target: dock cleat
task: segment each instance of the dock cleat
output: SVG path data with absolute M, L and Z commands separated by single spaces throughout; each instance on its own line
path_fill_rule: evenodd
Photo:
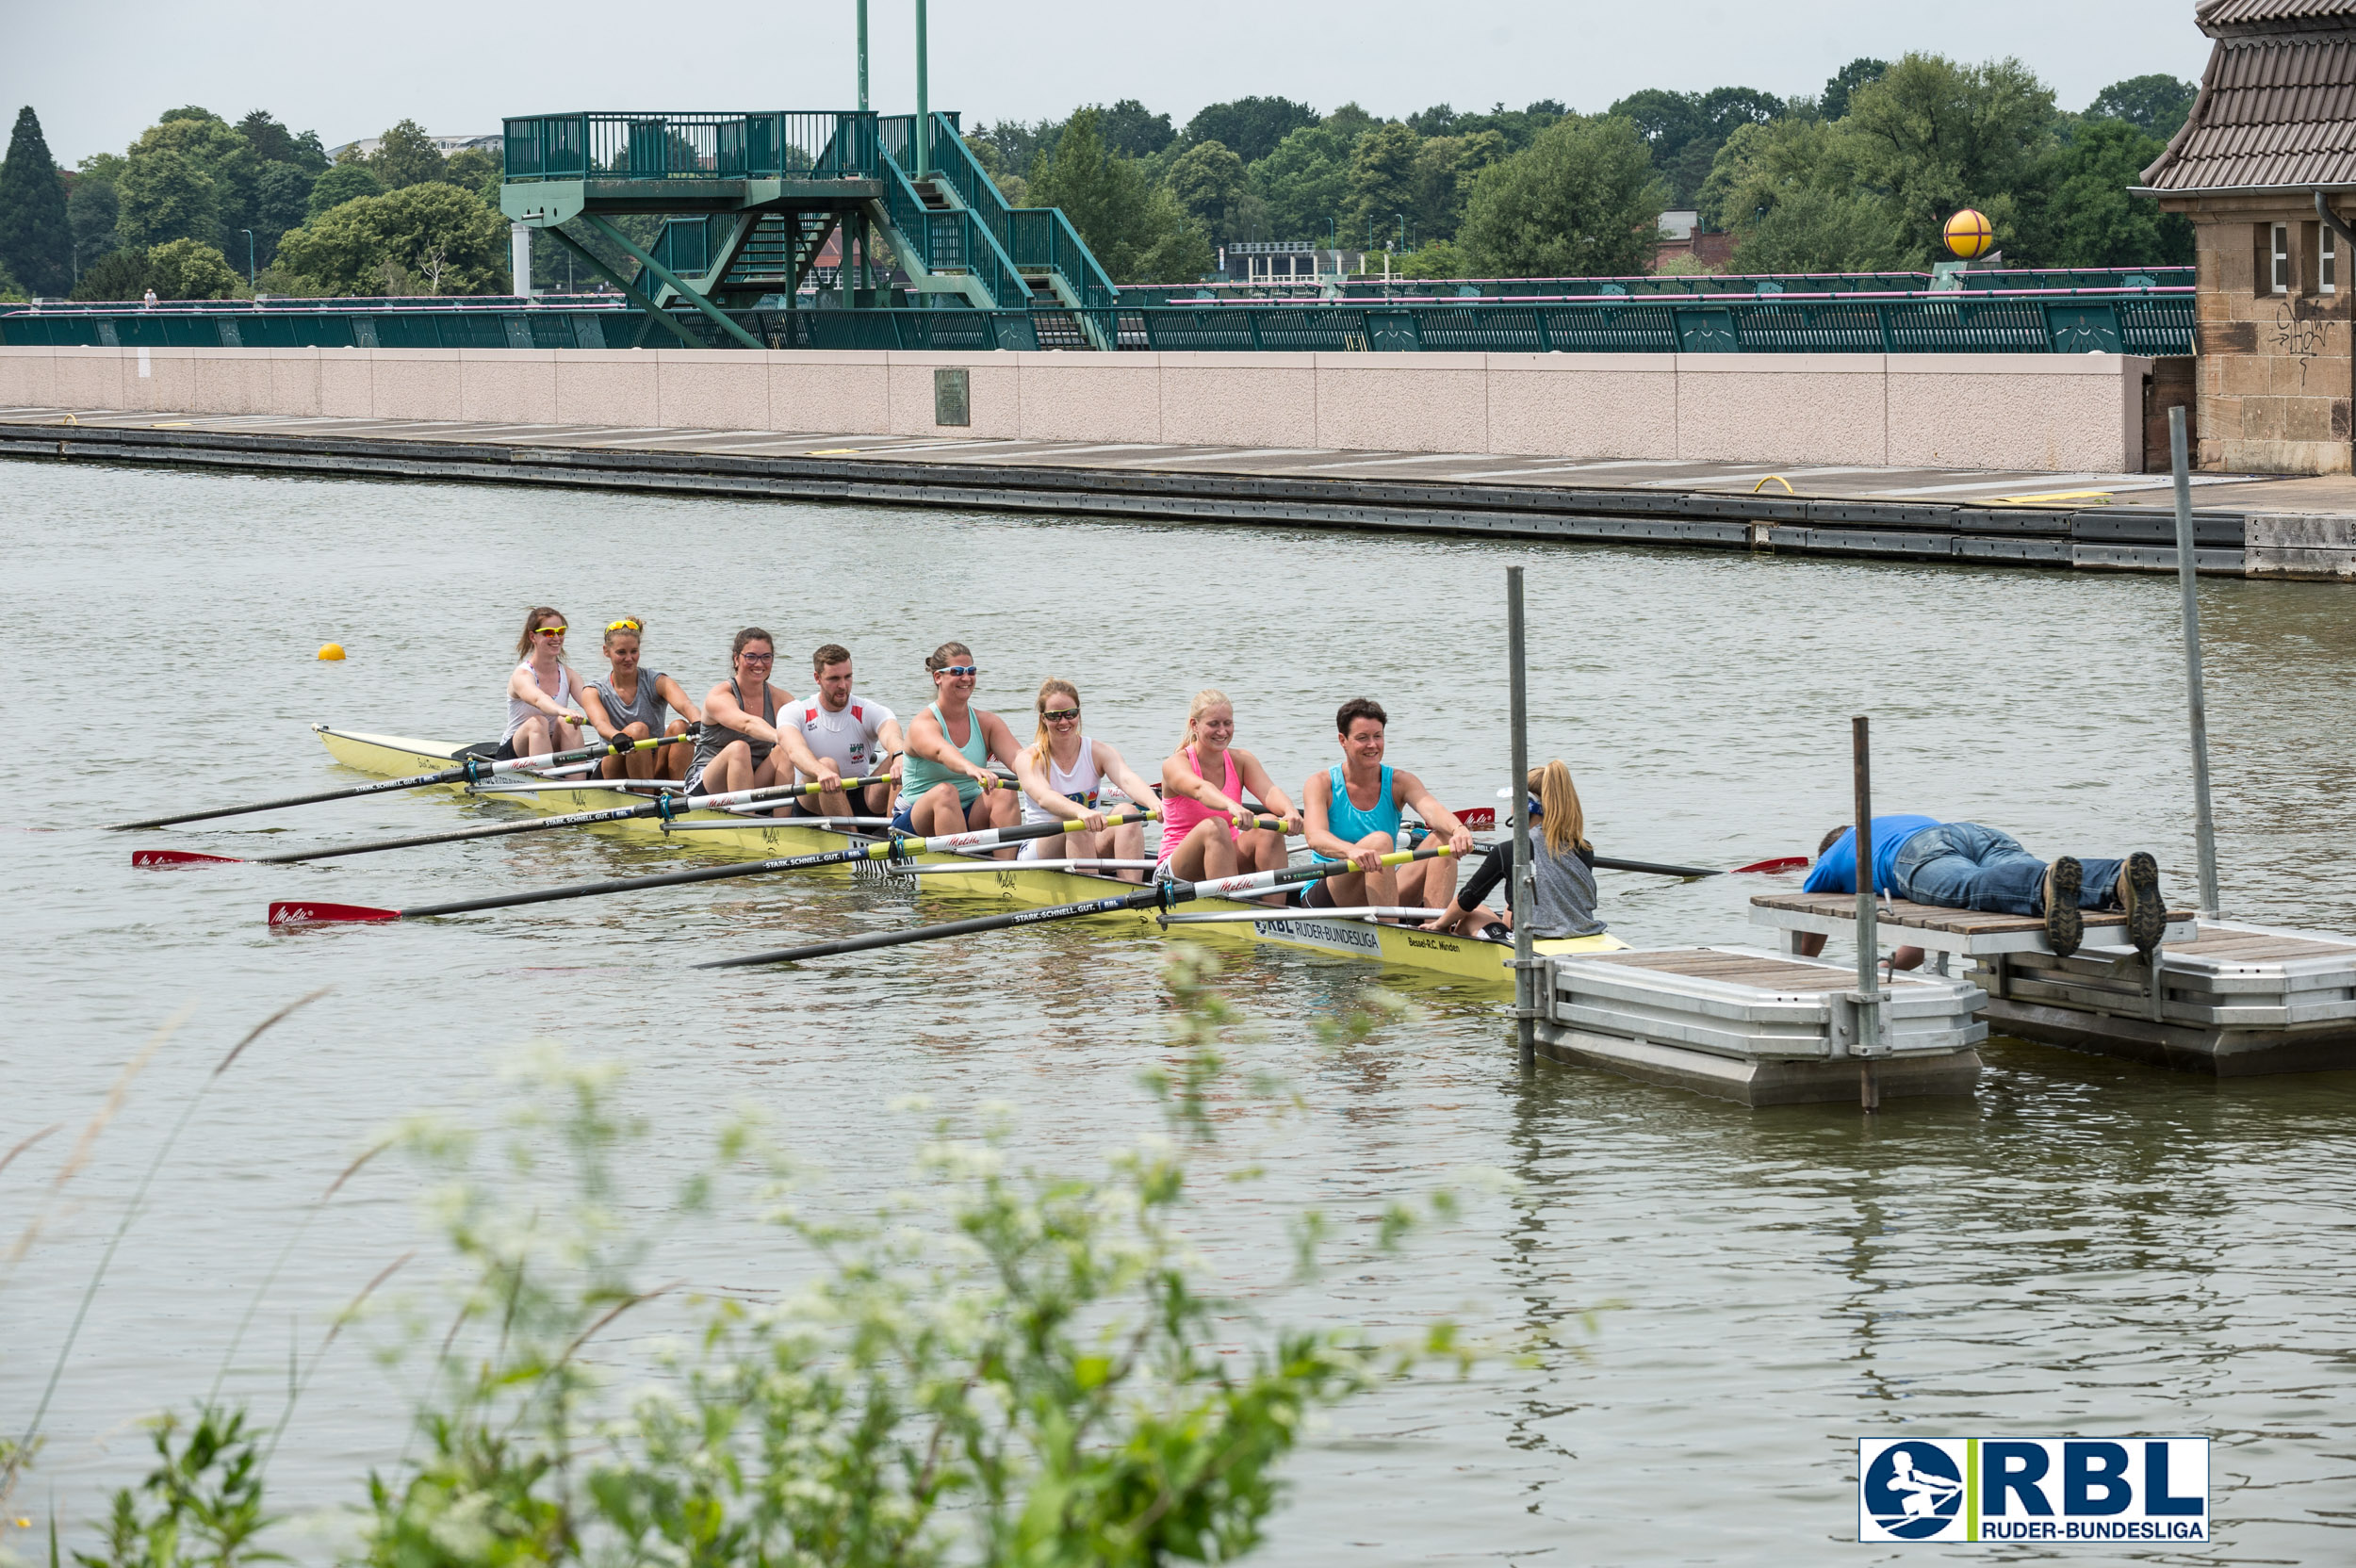
M 2049 945 L 2055 956 L 2065 957 L 2074 953 L 2082 941 L 2084 924 L 2078 900 L 2083 887 L 2083 866 L 2077 858 L 2066 856 L 2056 858 L 2048 867 L 2044 887 L 2044 922 Z
M 2167 923 L 2166 907 L 2158 888 L 2158 871 L 2154 858 L 2147 852 L 2134 852 L 2126 859 L 2119 879 L 2118 899 L 2125 914 L 2126 932 L 2131 944 L 2147 961 L 2163 941 Z

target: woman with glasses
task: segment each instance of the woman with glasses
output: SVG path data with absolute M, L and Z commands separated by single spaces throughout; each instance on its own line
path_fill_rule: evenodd
M 834 761 L 814 757 L 797 728 L 777 727 L 778 710 L 792 703 L 792 694 L 767 681 L 774 663 L 774 639 L 761 628 L 747 627 L 736 634 L 731 650 L 732 677 L 712 688 L 705 699 L 694 756 L 684 781 L 689 794 L 725 792 L 792 783 L 794 769 L 811 778 L 836 782 L 841 776 Z
M 591 724 L 606 741 L 625 743 L 664 735 L 682 737 L 700 717 L 697 707 L 674 679 L 662 672 L 646 672 L 640 666 L 644 620 L 629 616 L 608 624 L 601 647 L 610 663 L 609 673 L 583 689 L 583 707 Z M 633 751 L 601 760 L 599 776 L 607 779 L 682 779 L 690 760 L 691 747 L 683 739 L 679 743 Z M 682 717 L 665 723 L 664 713 L 675 710 Z
M 1089 858 L 1140 859 L 1143 844 L 1143 824 L 1135 822 L 1107 829 L 1099 802 L 1110 783 L 1142 809 L 1153 807 L 1152 787 L 1131 770 L 1113 746 L 1082 734 L 1080 697 L 1073 683 L 1052 678 L 1040 686 L 1035 704 L 1039 719 L 1034 743 L 1018 755 L 1013 764 L 1023 791 L 1022 818 L 1025 825 L 1081 820 L 1087 827 L 1064 837 L 1026 841 L 1019 859 Z M 1142 871 L 1123 866 L 1114 873 L 1122 881 L 1142 882 Z
M 586 722 L 578 699 L 583 683 L 563 661 L 564 641 L 567 629 L 564 613 L 548 606 L 535 606 L 529 612 L 516 649 L 521 662 L 510 676 L 507 720 L 495 758 L 501 760 L 537 756 L 581 747 L 581 727 Z
M 980 671 L 966 645 L 953 642 L 944 644 L 924 661 L 938 694 L 909 724 L 900 801 L 892 825 L 894 831 L 926 836 L 1015 825 L 1018 806 L 989 764 L 994 759 L 1013 768 L 1021 750 L 1007 725 L 996 714 L 972 707 L 971 700 Z

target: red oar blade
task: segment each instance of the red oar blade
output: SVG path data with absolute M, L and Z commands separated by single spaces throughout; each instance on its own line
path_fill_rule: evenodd
M 1808 857 L 1790 857 L 1763 860 L 1733 869 L 1732 874 L 1775 874 L 1807 868 L 1812 863 Z
M 1484 807 L 1464 809 L 1454 812 L 1458 819 L 1468 830 L 1479 831 L 1493 829 L 1497 825 L 1497 810 L 1493 808 Z
M 135 867 L 144 867 L 212 863 L 244 863 L 240 858 L 227 857 L 193 852 L 155 849 L 133 851 L 132 863 Z
M 315 902 L 274 902 L 270 906 L 269 923 L 273 928 L 315 923 L 395 922 L 402 918 L 399 910 L 344 904 Z

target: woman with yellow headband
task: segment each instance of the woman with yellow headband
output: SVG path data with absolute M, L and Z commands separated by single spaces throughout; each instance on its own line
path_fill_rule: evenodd
M 610 672 L 582 688 L 582 708 L 599 736 L 609 741 L 647 739 L 660 735 L 684 737 L 701 718 L 695 704 L 671 677 L 641 668 L 642 619 L 631 615 L 610 623 L 604 632 L 603 652 L 609 661 Z M 598 766 L 606 779 L 683 779 L 692 747 L 684 739 L 680 743 L 604 758 Z M 682 716 L 665 723 L 666 709 Z

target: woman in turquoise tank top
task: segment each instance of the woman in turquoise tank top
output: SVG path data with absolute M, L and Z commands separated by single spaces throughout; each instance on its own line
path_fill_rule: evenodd
M 1015 825 L 1019 816 L 1018 792 L 1006 788 L 989 765 L 993 758 L 1012 768 L 1020 746 L 1011 730 L 997 714 L 972 707 L 971 700 L 980 671 L 965 644 L 951 642 L 935 650 L 925 662 L 936 689 L 936 700 L 912 719 L 908 729 L 908 753 L 903 765 L 900 803 L 892 821 L 894 831 L 928 836 Z
M 1386 715 L 1380 704 L 1365 697 L 1345 702 L 1336 714 L 1345 760 L 1309 777 L 1303 788 L 1308 846 L 1314 859 L 1328 864 L 1348 859 L 1360 869 L 1309 884 L 1302 900 L 1309 906 L 1438 906 L 1454 895 L 1459 858 L 1473 848 L 1470 831 L 1437 801 L 1415 775 L 1384 763 Z M 1397 849 L 1403 807 L 1415 809 L 1452 855 L 1393 868 L 1382 867 L 1379 858 Z

